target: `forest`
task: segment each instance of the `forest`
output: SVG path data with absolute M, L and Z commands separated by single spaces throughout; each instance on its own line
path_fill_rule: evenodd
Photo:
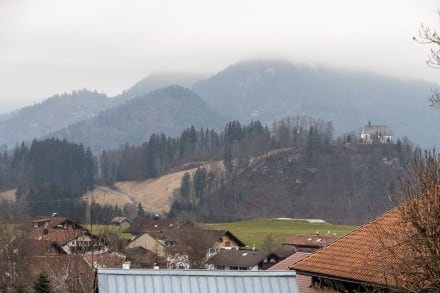
M 81 221 L 90 221 L 91 210 L 95 211 L 92 221 L 97 223 L 108 222 L 111 217 L 127 213 L 128 207 L 102 206 L 77 200 L 96 185 L 112 186 L 115 182 L 156 178 L 173 171 L 182 170 L 183 166 L 199 166 L 194 175 L 187 173 L 183 176 L 181 187 L 175 195 L 176 200 L 169 215 L 181 217 L 194 213 L 206 220 L 217 221 L 232 220 L 255 217 L 288 216 L 311 217 L 319 202 L 312 209 L 303 197 L 312 192 L 322 204 L 323 193 L 328 192 L 327 198 L 332 198 L 334 203 L 347 206 L 346 196 L 351 196 L 351 213 L 356 213 L 361 204 L 369 204 L 367 198 L 384 197 L 385 190 L 396 177 L 403 174 L 403 168 L 409 161 L 413 147 L 407 138 L 384 145 L 362 145 L 358 140 L 358 134 L 353 132 L 334 138 L 332 122 L 298 115 L 279 120 L 268 126 L 256 120 L 243 125 L 237 120 L 226 123 L 223 131 L 219 132 L 209 129 L 196 129 L 192 126 L 186 129 L 178 137 L 169 137 L 163 133 L 150 135 L 149 140 L 138 146 L 126 144 L 115 150 L 106 150 L 95 156 L 88 147 L 63 140 L 54 139 L 34 140 L 29 146 L 23 143 L 10 152 L 4 151 L 0 159 L 0 191 L 16 188 L 17 204 L 26 210 L 25 215 L 32 216 L 57 212 Z M 294 198 L 289 209 L 281 208 L 268 199 L 278 198 L 283 201 Z M 202 167 L 208 162 L 223 162 L 219 168 Z M 2 205 L 3 209 L 13 211 L 12 204 L 4 201 Z M 327 216 L 340 222 L 341 215 Z M 359 218 L 354 217 L 350 222 L 359 222 Z M 344 209 L 338 209 L 337 213 L 343 213 Z M 271 191 L 261 195 L 262 190 Z M 377 209 L 384 208 L 381 202 Z M 266 208 L 256 207 L 256 203 Z

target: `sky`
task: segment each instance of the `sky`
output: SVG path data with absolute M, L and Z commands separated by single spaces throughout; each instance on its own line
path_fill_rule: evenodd
M 426 63 L 430 47 L 413 41 L 422 23 L 440 31 L 439 2 L 429 0 L 410 1 L 380 0 L 361 1 L 355 0 L 275 0 L 271 1 L 247 0 L 178 0 L 144 1 L 80 0 L 0 0 L 0 113 L 8 112 L 22 106 L 34 104 L 54 95 L 85 88 L 114 96 L 153 72 L 162 72 L 214 74 L 232 64 L 243 60 L 275 58 L 306 65 L 371 72 L 401 78 L 422 79 L 440 84 L 440 69 L 429 68 Z

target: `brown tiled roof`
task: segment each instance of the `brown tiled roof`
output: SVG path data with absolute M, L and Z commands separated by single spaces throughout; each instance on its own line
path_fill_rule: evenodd
M 310 255 L 312 253 L 300 252 L 296 252 L 287 258 L 279 262 L 268 269 L 269 270 L 289 270 L 289 267 L 304 259 L 306 257 Z
M 338 237 L 336 236 L 318 235 L 314 234 L 316 235 L 297 235 L 293 236 L 286 241 L 283 245 L 303 246 L 310 247 L 314 247 L 318 248 L 326 246 L 332 243 L 338 239 Z
M 395 279 L 387 273 L 389 269 L 396 261 L 389 250 L 383 247 L 396 243 L 397 239 L 388 239 L 382 236 L 387 234 L 387 231 L 398 229 L 401 223 L 401 215 L 398 209 L 395 208 L 354 231 L 349 234 L 290 267 L 295 270 L 300 274 L 304 274 L 334 278 L 355 282 L 386 286 L 395 286 Z
M 244 243 L 233 234 L 229 231 L 223 230 L 207 230 L 203 229 L 204 232 L 205 230 L 206 235 L 207 243 L 212 243 L 211 246 L 212 247 L 219 239 L 225 235 L 232 239 L 237 243 L 239 247 L 244 247 L 245 245 Z
M 89 252 L 84 255 L 85 262 L 86 261 L 90 267 L 93 267 L 93 263 L 97 263 L 98 267 L 103 268 L 122 268 L 122 264 L 126 261 L 126 256 L 121 254 L 117 252 Z
M 136 268 L 152 268 L 156 262 L 161 268 L 167 268 L 167 260 L 150 251 L 145 249 L 141 247 L 137 247 L 135 248 L 128 248 L 123 251 L 126 256 L 127 260 L 131 262 L 131 267 Z
M 114 217 L 111 221 L 111 223 L 121 223 L 125 220 L 126 220 L 131 223 L 131 222 L 128 218 L 124 217 Z
M 62 246 L 87 232 L 87 230 L 83 229 L 73 229 L 75 230 L 67 229 L 46 229 L 48 234 L 44 234 L 44 229 L 35 229 L 28 233 L 27 238 L 37 240 L 45 240 L 55 242 L 57 245 Z
M 141 219 L 133 222 L 130 227 L 125 230 L 125 233 L 129 233 L 137 235 L 144 233 L 142 232 L 158 231 L 162 231 L 167 230 L 174 229 L 188 225 L 188 222 L 174 220 L 160 219 Z
M 269 254 L 265 252 L 249 250 L 237 250 L 234 249 L 230 250 L 224 250 L 215 255 L 207 260 L 207 264 L 210 264 L 224 266 L 240 266 L 244 267 L 253 266 L 258 264 L 264 260 Z
M 273 252 L 274 255 L 279 259 L 285 259 L 294 254 L 298 250 L 293 246 L 287 245 L 280 248 Z
M 27 256 L 42 256 L 55 255 L 66 254 L 55 242 L 48 240 L 23 239 L 19 239 L 17 244 L 20 254 Z

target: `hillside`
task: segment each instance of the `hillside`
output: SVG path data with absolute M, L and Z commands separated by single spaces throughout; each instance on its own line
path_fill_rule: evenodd
M 101 186 L 96 187 L 94 190 L 83 196 L 83 199 L 90 203 L 92 195 L 95 202 L 102 205 L 106 204 L 117 205 L 122 207 L 126 204 L 132 204 L 136 205 L 140 202 L 146 212 L 153 213 L 167 214 L 170 210 L 176 194 L 179 192 L 181 181 L 184 173 L 188 172 L 193 175 L 197 168 L 190 168 L 182 171 L 178 171 L 170 173 L 155 179 L 151 179 L 140 181 L 123 181 L 115 183 L 112 188 Z M 218 166 L 218 163 L 213 164 Z M 5 197 L 7 196 L 5 192 Z
M 319 218 L 331 223 L 357 225 L 364 223 L 394 206 L 389 196 L 389 189 L 399 176 L 404 176 L 405 172 L 402 166 L 408 158 L 396 145 L 357 145 L 341 146 L 333 145 L 321 150 L 311 157 L 304 150 L 293 148 L 278 152 L 274 151 L 251 162 L 247 165 L 235 165 L 232 174 L 213 174 L 216 178 L 224 176 L 229 179 L 215 190 L 204 195 L 200 199 L 196 209 L 204 221 L 225 222 L 259 218 L 276 218 L 280 217 L 299 218 Z M 177 205 L 173 213 L 185 213 L 187 206 Z
M 193 90 L 205 99 L 208 104 L 221 113 L 227 114 L 229 119 L 239 119 L 243 121 L 258 119 L 264 123 L 270 123 L 275 120 L 296 114 L 308 115 L 318 118 L 333 121 L 336 133 L 340 134 L 363 126 L 369 121 L 390 126 L 394 135 L 400 137 L 407 136 L 412 138 L 415 143 L 425 146 L 440 145 L 440 139 L 436 134 L 436 126 L 440 121 L 440 114 L 428 106 L 428 100 L 435 85 L 420 81 L 408 80 L 400 80 L 388 77 L 364 73 L 332 70 L 302 66 L 280 61 L 262 60 L 237 63 L 205 80 L 198 82 L 193 86 Z
M 326 223 L 311 223 L 304 220 L 282 219 L 256 219 L 244 221 L 227 223 L 207 224 L 210 229 L 217 230 L 226 230 L 230 231 L 251 248 L 255 244 L 256 249 L 264 249 L 265 241 L 267 241 L 267 237 L 271 237 L 273 241 L 274 246 L 278 247 L 289 238 L 294 235 L 307 235 L 314 234 L 318 232 L 324 235 L 330 234 L 341 237 L 355 229 L 355 226 L 337 225 Z
M 139 145 L 146 141 L 154 133 L 163 132 L 170 136 L 176 136 L 186 127 L 192 125 L 197 128 L 209 126 L 219 128 L 224 123 L 219 114 L 207 106 L 205 102 L 200 97 L 189 90 L 178 86 L 170 86 L 151 92 L 144 96 L 135 98 L 117 107 L 107 110 L 88 120 L 75 124 L 49 135 L 90 146 L 95 151 L 100 151 L 104 149 L 118 148 L 125 143 Z
M 0 120 L 0 145 L 5 144 L 11 147 L 24 141 L 30 141 L 35 138 L 39 138 L 48 134 L 56 130 L 85 119 L 93 117 L 103 110 L 111 106 L 110 100 L 106 95 L 99 93 L 86 90 L 73 91 L 71 94 L 56 95 L 40 103 L 23 108 L 6 116 Z
M 114 97 L 113 100 L 115 104 L 121 104 L 126 102 L 136 97 L 144 96 L 150 92 L 158 89 L 174 85 L 190 88 L 197 81 L 202 79 L 202 76 L 189 74 L 167 73 L 153 73 L 148 76 L 137 82 L 131 87 L 125 90 L 120 94 Z

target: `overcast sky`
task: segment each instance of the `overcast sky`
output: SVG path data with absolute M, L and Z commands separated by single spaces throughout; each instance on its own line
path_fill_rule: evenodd
M 137 1 L 29 0 L 0 0 L 0 113 L 10 111 L 18 107 L 40 101 L 57 93 L 69 92 L 73 89 L 87 88 L 111 95 L 117 94 L 152 72 L 177 72 L 214 73 L 237 61 L 258 58 L 279 58 L 299 63 L 365 71 L 405 78 L 425 79 L 436 83 L 440 81 L 440 71 L 427 67 L 425 61 L 430 49 L 411 40 L 422 23 L 440 30 L 438 11 L 440 4 L 433 0 L 390 1 L 376 0 L 365 1 L 347 0 L 298 1 L 218 0 Z

